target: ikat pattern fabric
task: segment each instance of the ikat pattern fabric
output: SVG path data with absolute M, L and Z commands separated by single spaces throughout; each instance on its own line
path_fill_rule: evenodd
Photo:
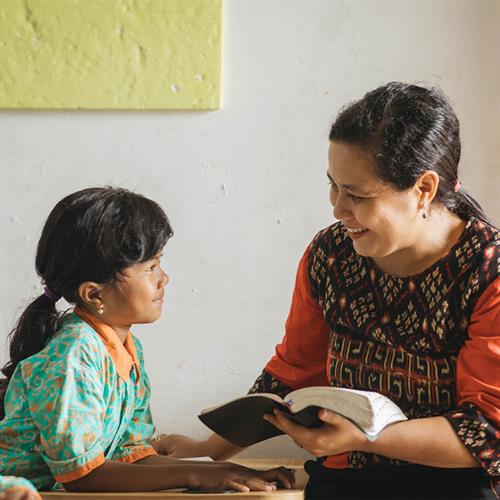
M 500 256 L 498 230 L 475 219 L 467 223 L 461 238 L 444 257 L 422 273 L 409 277 L 397 277 L 386 274 L 370 259 L 357 254 L 343 225 L 339 222 L 318 233 L 308 250 L 307 270 L 308 292 L 323 316 L 327 326 L 328 346 L 325 358 L 327 381 L 331 386 L 377 391 L 392 399 L 410 419 L 442 415 L 446 417 L 466 446 L 490 476 L 500 476 L 498 423 L 488 419 L 478 406 L 470 403 L 458 405 L 457 384 L 457 361 L 468 337 L 475 308 L 481 296 L 499 278 Z M 306 340 L 299 346 L 297 336 L 319 338 L 320 334 L 307 331 L 302 320 L 300 334 L 285 339 L 250 392 L 273 392 L 282 395 L 297 387 L 288 387 L 280 381 L 280 369 L 284 379 L 292 380 L 293 369 L 307 371 L 307 367 L 299 366 L 300 348 L 308 345 Z M 401 461 L 355 451 L 348 454 L 347 467 L 358 468 L 388 465 L 403 465 Z M 500 336 L 500 323 L 491 321 L 487 334 L 498 340 Z M 500 367 L 500 359 L 489 352 L 489 364 Z M 301 298 L 298 305 L 293 303 L 289 319 L 293 317 L 293 309 L 306 310 Z M 287 367 L 284 352 L 292 353 L 293 365 Z M 307 357 L 317 360 L 319 356 L 311 356 L 312 347 L 308 347 Z M 500 382 L 497 370 L 496 391 Z

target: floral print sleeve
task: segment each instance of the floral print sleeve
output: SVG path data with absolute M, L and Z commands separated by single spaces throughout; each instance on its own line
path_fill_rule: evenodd
M 133 415 L 111 459 L 130 463 L 135 462 L 147 456 L 156 454 L 155 450 L 149 443 L 155 431 L 150 410 L 150 395 L 151 393 L 149 379 L 145 370 L 144 365 L 142 345 L 136 337 L 133 338 L 136 349 L 140 367 L 140 378 L 136 385 L 135 406 Z
M 17 477 L 13 476 L 0 476 L 0 493 L 6 492 L 8 490 L 19 488 L 24 488 L 36 493 L 36 489 L 31 482 L 24 478 Z M 42 498 L 38 494 L 37 495 L 38 498 Z
M 105 414 L 104 391 L 101 361 L 103 357 L 95 337 L 81 335 L 77 343 L 69 337 L 68 342 L 52 342 L 42 356 L 22 362 L 20 371 L 21 381 L 33 420 L 40 433 L 40 444 L 43 450 L 42 457 L 56 480 L 62 483 L 72 481 L 87 474 L 105 461 L 103 447 L 101 441 Z

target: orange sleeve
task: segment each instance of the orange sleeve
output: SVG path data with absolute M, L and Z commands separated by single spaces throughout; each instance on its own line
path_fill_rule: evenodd
M 276 346 L 275 354 L 267 364 L 265 370 L 289 387 L 293 389 L 316 385 L 328 385 L 326 366 L 330 330 L 324 318 L 322 311 L 312 296 L 308 272 L 308 266 L 310 247 L 308 247 L 299 263 L 290 311 L 285 326 L 285 334 L 281 343 Z
M 105 460 L 104 454 L 102 452 L 101 454 L 77 469 L 73 470 L 73 471 L 61 474 L 55 474 L 54 478 L 61 483 L 71 482 L 85 476 L 95 469 L 104 464 Z
M 458 403 L 461 407 L 466 403 L 471 403 L 498 428 L 500 424 L 500 278 L 497 278 L 482 294 L 475 306 L 468 331 L 468 338 L 459 354 L 457 365 L 457 389 Z
M 138 446 L 133 452 L 128 455 L 117 458 L 115 460 L 128 463 L 133 463 L 144 458 L 149 456 L 158 454 L 153 447 L 148 447 Z

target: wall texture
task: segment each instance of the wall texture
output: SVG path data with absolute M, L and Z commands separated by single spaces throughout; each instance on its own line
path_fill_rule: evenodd
M 41 227 L 51 207 L 63 196 L 82 187 L 111 183 L 134 189 L 160 202 L 170 217 L 177 232 L 166 249 L 165 266 L 171 277 L 162 318 L 156 324 L 134 328 L 145 345 L 146 361 L 153 387 L 153 411 L 159 430 L 202 436 L 207 433 L 195 416 L 198 410 L 247 391 L 282 335 L 298 260 L 315 232 L 333 221 L 325 175 L 328 127 L 343 104 L 390 79 L 438 84 L 447 92 L 461 120 L 463 142 L 462 181 L 499 224 L 500 111 L 497 92 L 500 87 L 499 40 L 500 3 L 493 1 L 360 1 L 229 1 L 224 4 L 223 45 L 223 99 L 221 111 L 196 113 L 134 112 L 0 112 L 0 170 L 1 280 L 0 341 L 2 362 L 6 358 L 5 337 L 23 306 L 43 289 L 33 271 L 34 252 Z M 299 452 L 282 438 L 258 446 L 249 453 L 276 456 Z
M 0 7 L 0 108 L 57 109 L 215 109 L 219 107 L 220 85 L 220 68 L 221 0 L 79 0 L 2 0 Z

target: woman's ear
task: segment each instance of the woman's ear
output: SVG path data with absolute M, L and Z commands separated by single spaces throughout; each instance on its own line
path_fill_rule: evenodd
M 424 215 L 428 216 L 429 208 L 436 195 L 439 184 L 439 176 L 434 170 L 428 170 L 421 175 L 416 181 L 415 186 L 417 192 L 419 209 L 423 210 Z
M 79 285 L 78 292 L 79 298 L 83 304 L 89 307 L 93 310 L 98 310 L 102 308 L 103 304 L 102 296 L 102 292 L 103 286 L 97 282 L 86 281 Z

